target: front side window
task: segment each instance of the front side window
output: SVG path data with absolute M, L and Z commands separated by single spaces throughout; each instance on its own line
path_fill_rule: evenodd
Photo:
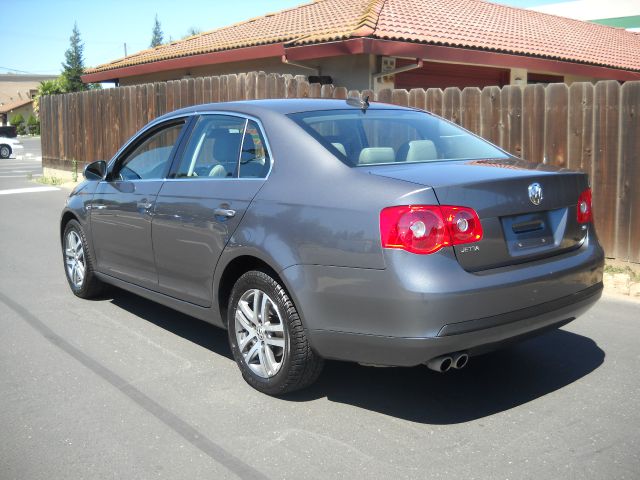
M 168 170 L 172 151 L 177 142 L 185 122 L 183 120 L 164 127 L 156 131 L 146 138 L 120 161 L 116 165 L 114 173 L 115 178 L 122 180 L 138 180 L 163 179 Z
M 175 178 L 233 178 L 237 177 L 239 160 L 243 134 L 247 120 L 239 117 L 223 115 L 204 115 L 199 118 L 180 161 L 175 174 Z
M 392 164 L 398 162 L 426 162 L 456 160 L 497 159 L 510 158 L 504 152 L 482 139 L 453 124 L 442 119 L 424 112 L 394 109 L 370 109 L 365 111 L 357 110 L 340 110 L 305 112 L 288 115 L 333 154 L 349 166 L 367 166 L 381 164 Z

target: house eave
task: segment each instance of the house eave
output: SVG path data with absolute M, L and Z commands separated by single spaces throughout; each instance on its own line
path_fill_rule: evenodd
M 85 74 L 81 78 L 84 83 L 91 83 L 117 81 L 122 78 L 187 68 L 265 58 L 282 56 L 285 51 L 283 43 L 262 45 L 215 52 L 205 54 L 193 55 L 157 61 L 122 67 Z
M 533 71 L 545 71 L 563 74 L 622 81 L 640 80 L 640 71 L 635 71 L 563 60 L 469 48 L 451 47 L 413 42 L 367 38 L 350 39 L 297 46 L 288 46 L 284 43 L 255 46 L 176 58 L 117 68 L 83 75 L 82 80 L 86 83 L 116 81 L 122 78 L 180 69 L 281 56 L 285 55 L 290 61 L 297 61 L 356 54 L 370 54 L 425 59 L 423 60 L 466 63 L 511 68 L 523 68 Z

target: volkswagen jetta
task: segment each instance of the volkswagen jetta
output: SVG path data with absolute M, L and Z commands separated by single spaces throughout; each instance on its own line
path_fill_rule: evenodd
M 375 365 L 410 366 L 425 364 L 438 372 L 464 367 L 470 357 L 525 337 L 566 324 L 590 307 L 601 295 L 603 254 L 593 227 L 591 197 L 587 175 L 523 161 L 446 120 L 419 110 L 356 100 L 305 100 L 252 101 L 201 105 L 176 111 L 154 120 L 127 142 L 109 162 L 97 161 L 85 167 L 85 180 L 72 192 L 62 214 L 60 230 L 65 271 L 72 292 L 83 299 L 98 295 L 105 284 L 115 285 L 228 330 L 232 353 L 246 381 L 262 392 L 276 395 L 304 387 L 316 380 L 325 358 Z

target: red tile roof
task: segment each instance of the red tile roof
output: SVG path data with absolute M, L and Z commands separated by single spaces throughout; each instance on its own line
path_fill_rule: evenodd
M 481 0 L 316 0 L 311 3 L 256 18 L 151 49 L 145 50 L 86 71 L 93 73 L 162 60 L 259 45 L 284 43 L 289 46 L 317 43 L 360 37 L 397 40 L 484 50 L 562 60 L 636 71 L 640 71 L 640 34 L 620 29 L 492 3 Z

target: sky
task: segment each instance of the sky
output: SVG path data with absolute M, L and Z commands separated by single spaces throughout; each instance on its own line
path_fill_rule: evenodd
M 69 46 L 69 40 L 75 21 L 78 26 L 84 46 L 85 67 L 94 66 L 123 57 L 125 42 L 129 54 L 148 48 L 150 42 L 154 19 L 157 13 L 166 41 L 171 37 L 175 40 L 182 38 L 191 27 L 206 31 L 308 2 L 304 0 L 244 0 L 240 2 L 229 0 L 106 0 L 97 2 L 74 0 L 0 0 L 0 11 L 4 20 L 2 30 L 3 39 L 0 43 L 0 73 L 60 74 L 65 52 Z M 503 0 L 495 2 L 520 7 L 527 7 L 552 3 L 557 3 L 562 0 Z

